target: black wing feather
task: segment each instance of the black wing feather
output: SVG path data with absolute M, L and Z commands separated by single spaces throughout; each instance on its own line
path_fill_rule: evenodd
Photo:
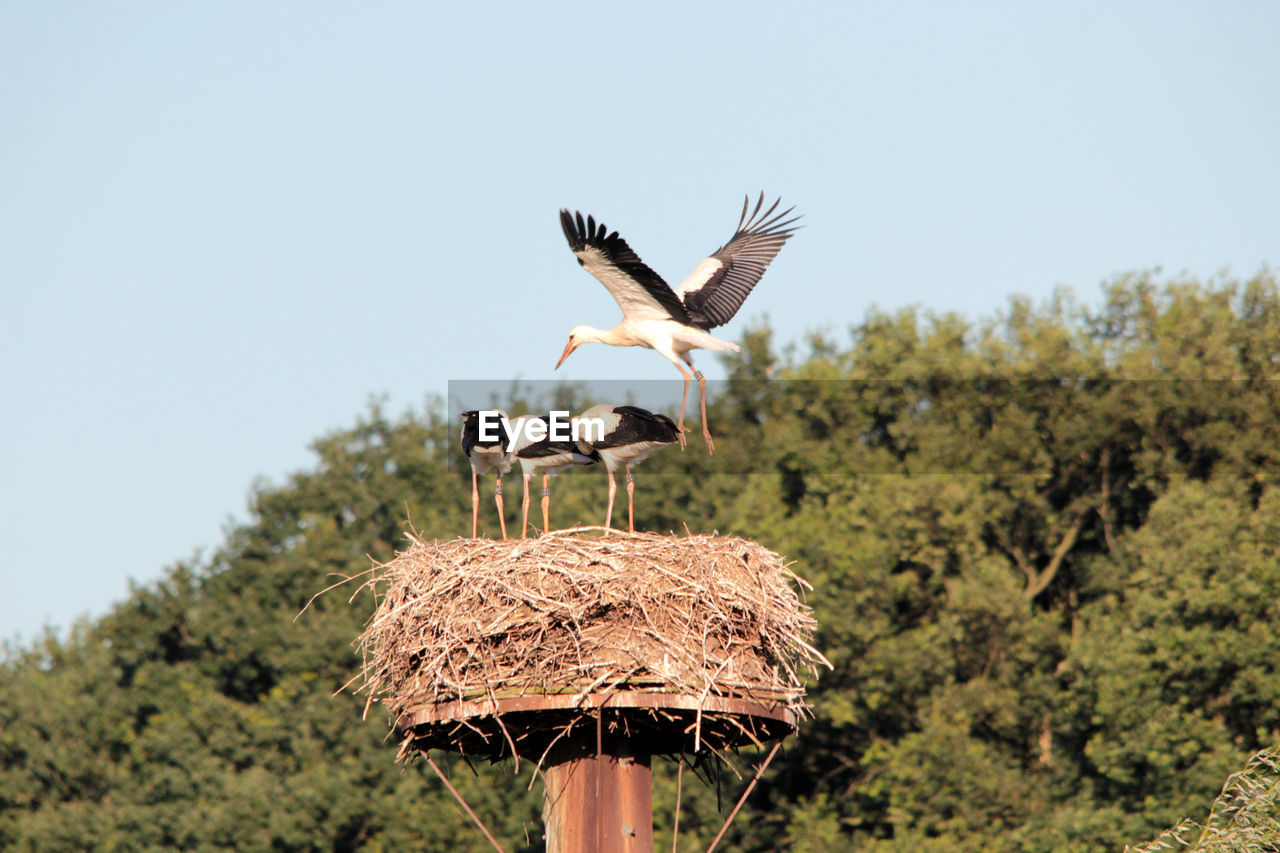
M 620 416 L 617 428 L 605 435 L 601 441 L 592 442 L 591 446 L 596 449 L 608 449 L 643 442 L 673 443 L 679 440 L 679 433 L 675 424 L 669 417 L 638 407 L 622 405 L 613 408 L 613 412 Z
M 580 452 L 576 444 L 571 441 L 552 441 L 544 438 L 544 440 L 532 443 L 516 452 L 518 457 L 529 459 L 552 456 L 567 452 L 576 453 Z
M 548 436 L 543 439 L 529 444 L 515 452 L 518 458 L 533 459 L 557 455 L 563 453 L 575 453 L 588 456 L 597 461 L 599 457 L 597 453 L 584 454 L 574 442 L 570 440 L 563 441 L 551 440 Z M 546 417 L 540 416 L 535 419 L 542 421 L 550 429 L 550 420 Z
M 764 196 L 762 192 L 759 200 L 748 217 L 749 197 L 745 199 L 740 221 L 733 237 L 710 256 L 709 260 L 719 261 L 720 266 L 708 279 L 695 289 L 686 289 L 688 282 L 680 287 L 680 295 L 694 325 L 706 330 L 725 324 L 736 314 L 777 253 L 798 227 L 792 227 L 801 216 L 789 217 L 795 207 L 775 214 L 782 199 L 777 200 L 762 214 Z
M 616 231 L 609 233 L 603 223 L 598 224 L 589 215 L 585 221 L 581 213 L 572 214 L 563 208 L 560 212 L 562 228 L 571 249 L 576 253 L 589 247 L 597 249 L 625 275 L 640 285 L 675 321 L 690 325 L 691 320 L 683 302 L 663 279 L 643 262 Z

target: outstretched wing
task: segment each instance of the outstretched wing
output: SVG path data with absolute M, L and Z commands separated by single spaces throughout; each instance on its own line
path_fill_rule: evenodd
M 609 234 L 603 224 L 597 225 L 590 215 L 584 222 L 582 214 L 571 215 L 566 209 L 560 212 L 562 228 L 571 248 L 584 268 L 603 283 L 613 296 L 627 318 L 653 320 L 672 319 L 689 325 L 690 318 L 682 302 L 661 277 L 643 263 L 616 231 Z
M 725 324 L 735 315 L 770 263 L 798 226 L 792 227 L 801 216 L 787 218 L 795 207 L 776 214 L 780 199 L 761 215 L 764 196 L 762 192 L 760 199 L 748 218 L 749 196 L 745 201 L 737 230 L 729 241 L 701 263 L 676 290 L 694 326 L 706 330 Z

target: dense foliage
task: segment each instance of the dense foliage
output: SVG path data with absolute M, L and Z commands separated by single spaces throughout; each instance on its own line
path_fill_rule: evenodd
M 774 761 L 720 850 L 1091 850 L 1147 840 L 1187 816 L 1203 819 L 1225 778 L 1280 734 L 1280 288 L 1265 274 L 1249 282 L 1159 283 L 1140 275 L 1112 282 L 1097 308 L 1061 295 L 1042 307 L 1015 300 L 1005 316 L 983 323 L 911 310 L 872 314 L 843 342 L 815 334 L 803 348 L 777 352 L 766 329 L 749 332 L 711 411 L 718 453 L 665 451 L 644 465 L 636 521 L 646 529 L 713 529 L 752 537 L 796 560 L 822 628 L 818 644 L 836 666 L 811 692 L 816 716 Z M 456 536 L 469 527 L 469 479 L 450 467 L 455 429 L 434 411 L 392 420 L 376 405 L 352 428 L 318 440 L 316 469 L 255 493 L 251 516 L 211 558 L 177 566 L 100 621 L 10 652 L 0 671 L 0 842 L 5 849 L 481 850 L 485 844 L 425 765 L 395 766 L 384 713 L 341 689 L 359 665 L 352 645 L 373 603 L 335 590 L 298 616 L 314 593 L 391 555 L 408 523 L 425 535 Z M 452 779 L 510 851 L 540 849 L 540 786 L 504 767 L 452 763 Z M 743 783 L 727 775 L 720 790 L 684 779 L 680 849 L 704 849 Z M 603 479 L 575 473 L 556 482 L 555 520 L 598 520 Z M 669 849 L 675 775 L 663 764 L 654 787 L 659 846 Z

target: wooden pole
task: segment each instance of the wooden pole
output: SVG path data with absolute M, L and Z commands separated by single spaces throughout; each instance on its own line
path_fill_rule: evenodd
M 650 853 L 654 851 L 650 755 L 625 736 L 606 735 L 597 743 L 596 732 L 581 726 L 570 742 L 556 746 L 543 769 L 545 782 L 544 817 L 548 853 Z

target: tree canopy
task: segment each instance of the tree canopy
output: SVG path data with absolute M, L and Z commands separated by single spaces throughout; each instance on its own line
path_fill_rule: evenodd
M 1092 850 L 1148 840 L 1185 817 L 1204 819 L 1225 778 L 1280 735 L 1280 292 L 1267 272 L 1247 281 L 1169 281 L 1138 274 L 1111 281 L 1097 306 L 1062 292 L 1042 306 L 1015 298 L 1002 316 L 981 321 L 913 309 L 870 313 L 846 335 L 823 333 L 779 349 L 766 328 L 748 330 L 711 407 L 718 453 L 665 451 L 645 463 L 636 523 L 645 530 L 717 530 L 753 538 L 796 561 L 821 627 L 817 645 L 836 666 L 811 688 L 814 716 L 774 760 L 720 850 Z M 177 564 L 102 619 L 8 652 L 0 670 L 0 845 L 6 849 L 483 850 L 484 842 L 428 769 L 396 765 L 385 713 L 342 688 L 359 668 L 353 643 L 374 603 L 336 590 L 308 603 L 319 590 L 391 557 L 407 526 L 442 539 L 469 533 L 470 482 L 440 406 L 394 418 L 374 403 L 355 425 L 315 441 L 316 467 L 255 491 L 250 517 L 208 558 Z M 454 760 L 451 778 L 509 850 L 541 850 L 540 786 L 507 765 L 474 768 Z M 727 774 L 721 790 L 684 781 L 680 850 L 704 849 L 743 783 Z M 604 480 L 581 472 L 557 481 L 553 520 L 598 521 Z M 657 843 L 669 848 L 675 789 L 670 765 L 655 768 Z

